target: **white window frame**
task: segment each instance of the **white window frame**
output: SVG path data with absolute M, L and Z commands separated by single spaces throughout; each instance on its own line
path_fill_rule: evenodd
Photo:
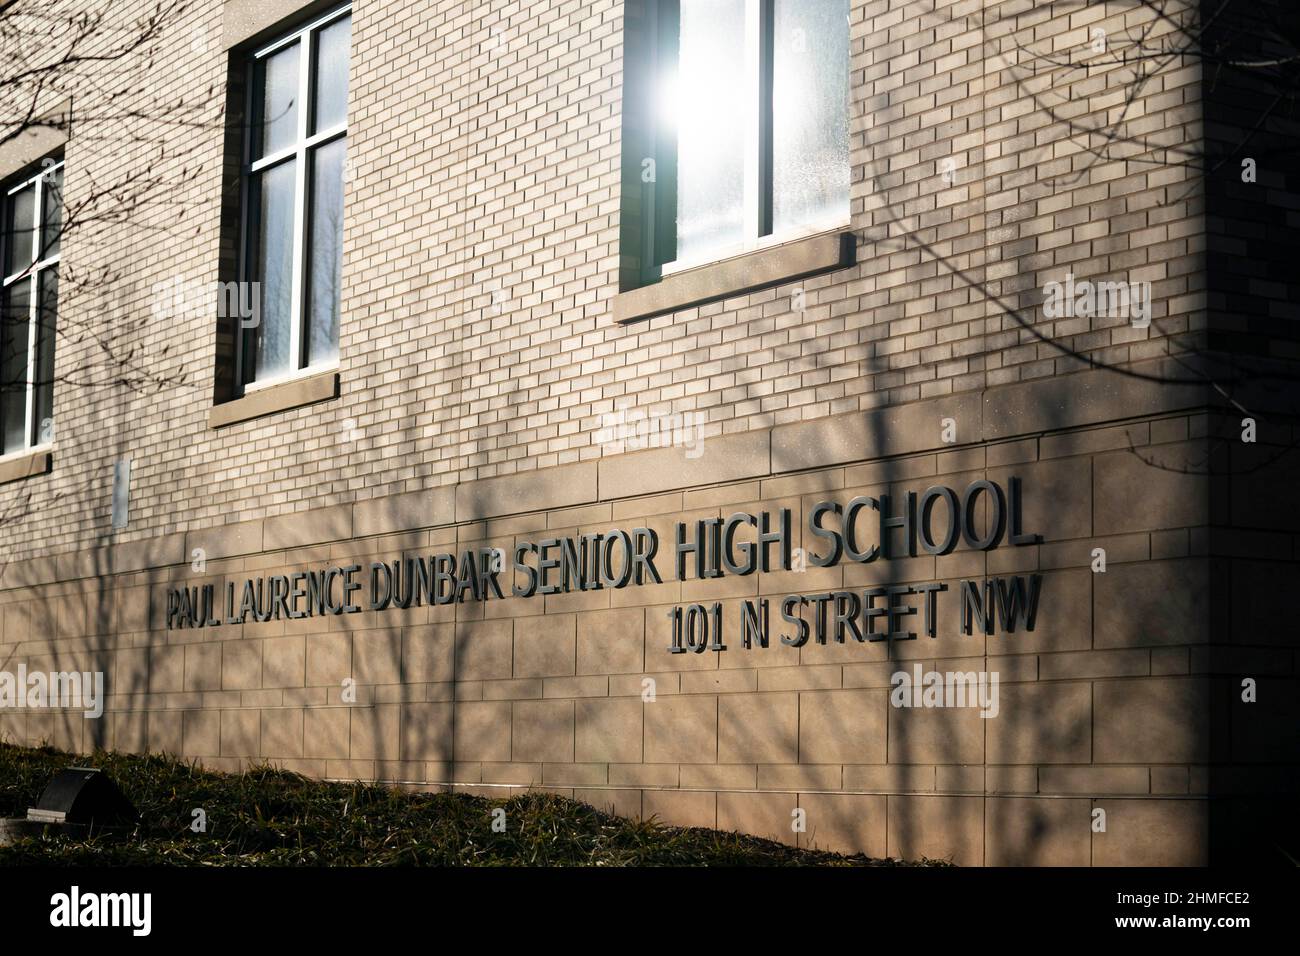
M 35 185 L 33 201 L 34 219 L 32 233 L 31 265 L 3 278 L 2 286 L 5 290 L 21 282 L 30 282 L 29 301 L 28 349 L 26 376 L 23 447 L 0 454 L 0 460 L 23 456 L 34 451 L 51 448 L 54 442 L 35 442 L 38 423 L 34 421 L 35 414 L 37 366 L 40 342 L 39 316 L 41 304 L 41 275 L 50 268 L 57 269 L 61 256 L 62 244 L 60 236 L 59 252 L 42 260 L 38 259 L 44 237 L 45 225 L 44 209 L 46 184 L 53 173 L 64 169 L 64 161 L 60 159 L 43 167 L 40 171 L 22 179 L 4 192 L 4 216 L 6 220 L 8 207 L 14 195 L 30 186 Z
M 287 372 L 269 378 L 244 381 L 246 330 L 240 325 L 236 339 L 236 365 L 238 386 L 241 392 L 251 392 L 338 368 L 338 359 L 302 366 L 305 327 L 311 318 L 303 306 L 306 298 L 307 188 L 310 179 L 309 158 L 316 148 L 346 135 L 348 128 L 346 113 L 343 122 L 309 135 L 313 105 L 312 71 L 315 61 L 315 36 L 319 31 L 353 12 L 350 1 L 283 35 L 249 55 L 246 67 L 247 98 L 245 115 L 252 118 L 254 104 L 256 67 L 259 62 L 295 42 L 299 42 L 299 61 L 297 129 L 294 144 L 255 160 L 251 159 L 254 139 L 251 126 L 246 124 L 241 181 L 240 281 L 249 282 L 254 264 L 249 261 L 250 193 L 253 176 L 292 157 L 295 161 L 295 181 L 292 270 L 290 293 L 290 367 Z
M 771 215 L 773 170 L 763 168 L 767 154 L 764 138 L 770 135 L 770 110 L 771 91 L 764 88 L 772 73 L 771 50 L 762 41 L 774 31 L 774 7 L 770 0 L 746 0 L 745 17 L 745 68 L 743 78 L 746 100 L 744 137 L 745 157 L 744 186 L 744 239 L 741 243 L 719 248 L 691 259 L 677 259 L 659 266 L 662 277 L 723 261 L 763 249 L 830 231 L 849 228 L 850 217 L 836 216 L 786 229 L 779 233 L 762 233 Z

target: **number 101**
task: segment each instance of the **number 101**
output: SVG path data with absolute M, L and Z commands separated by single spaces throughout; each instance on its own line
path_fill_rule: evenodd
M 669 652 L 676 654 L 689 652 L 700 653 L 709 650 L 719 653 L 727 648 L 722 642 L 722 608 L 719 602 L 706 609 L 703 605 L 694 604 L 684 609 L 678 605 L 667 613 L 672 625 L 672 636 Z

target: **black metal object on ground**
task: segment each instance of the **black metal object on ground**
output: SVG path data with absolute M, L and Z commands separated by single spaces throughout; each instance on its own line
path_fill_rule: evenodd
M 140 815 L 131 803 L 106 774 L 96 768 L 72 767 L 59 771 L 46 786 L 36 806 L 28 810 L 28 820 L 36 822 L 73 824 L 91 827 L 114 826 L 135 823 Z

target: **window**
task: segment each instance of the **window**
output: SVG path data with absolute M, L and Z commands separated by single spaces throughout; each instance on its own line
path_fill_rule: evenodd
M 628 212 L 640 235 L 625 236 L 635 243 L 639 283 L 652 282 L 666 274 L 799 237 L 844 226 L 849 223 L 849 0 L 645 0 L 629 15 L 628 108 L 641 113 L 632 120 L 631 148 L 640 168 L 633 170 L 641 187 Z
M 337 364 L 340 321 L 344 175 L 351 11 L 345 7 L 331 12 L 254 53 L 248 66 L 249 124 L 245 140 L 241 280 L 254 284 L 250 298 L 258 307 L 253 316 L 241 319 L 239 367 L 242 385 L 246 390 Z
M 62 161 L 43 160 L 41 171 L 3 190 L 3 237 L 0 241 L 0 258 L 4 278 L 0 302 L 0 454 L 10 454 L 53 442 L 53 398 L 55 325 L 60 237 L 62 229 Z

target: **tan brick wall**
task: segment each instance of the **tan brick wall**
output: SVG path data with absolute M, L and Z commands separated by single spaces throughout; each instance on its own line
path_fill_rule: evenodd
M 0 524 L 0 554 L 13 559 L 422 490 L 616 454 L 595 441 L 602 415 L 625 403 L 645 412 L 698 411 L 714 437 L 1059 374 L 1080 364 L 1038 336 L 1108 363 L 1161 355 L 1170 333 L 1198 327 L 1203 306 L 1197 268 L 1204 234 L 1197 182 L 1182 168 L 1096 159 L 1066 120 L 1113 112 L 1124 91 L 1124 71 L 1106 68 L 1055 82 L 1051 96 L 1070 99 L 1053 121 L 1018 49 L 1081 49 L 1096 25 L 1118 32 L 1141 14 L 1112 7 L 1066 12 L 1025 4 L 854 2 L 852 11 L 853 215 L 859 265 L 806 282 L 806 313 L 792 311 L 793 284 L 619 328 L 608 317 L 617 288 L 622 18 L 619 2 L 533 4 L 358 1 L 354 4 L 340 399 L 212 431 L 206 425 L 216 351 L 214 319 L 152 319 L 150 289 L 174 278 L 215 282 L 221 176 L 222 3 L 204 0 L 162 46 L 147 104 L 180 98 L 218 111 L 195 129 L 143 123 L 137 148 L 75 132 L 67 148 L 67 199 L 75 204 L 97 183 L 143 171 L 157 141 L 168 145 L 167 183 L 179 183 L 183 163 L 196 177 L 185 189 L 63 249 L 67 267 L 112 264 L 122 277 L 65 304 L 84 319 L 105 312 L 116 355 L 170 383 L 164 389 L 62 386 L 56 397 L 57 441 L 53 473 L 0 489 L 0 504 L 25 517 Z M 1035 306 L 1043 284 L 1068 272 L 1154 282 L 1153 327 L 1137 331 L 1124 320 L 1047 320 Z M 1131 122 L 1175 138 L 1196 136 L 1198 70 L 1170 67 L 1130 109 Z M 132 457 L 131 525 L 115 533 L 109 521 L 112 461 Z M 65 370 L 94 366 L 97 382 L 113 378 L 93 343 L 63 340 L 57 360 Z M 148 4 L 114 4 L 115 24 L 129 24 Z M 1019 308 L 1033 329 L 1020 327 L 1001 307 Z M 957 165 L 951 187 L 940 173 L 948 157 Z

